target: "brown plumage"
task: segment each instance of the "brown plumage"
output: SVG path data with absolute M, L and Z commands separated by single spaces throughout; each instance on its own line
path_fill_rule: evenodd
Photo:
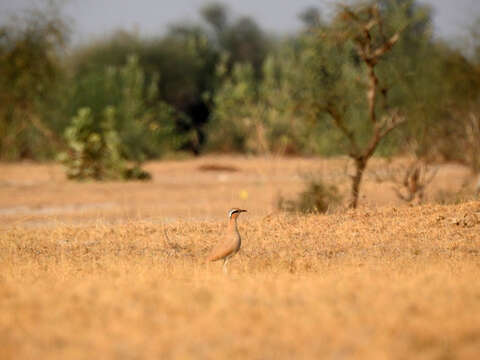
M 239 214 L 247 211 L 237 208 L 232 208 L 228 213 L 229 218 L 229 222 L 225 239 L 217 244 L 212 250 L 207 258 L 208 261 L 224 260 L 223 268 L 226 273 L 227 270 L 226 266 L 230 258 L 236 254 L 240 250 L 241 244 L 241 237 L 237 225 L 237 219 Z

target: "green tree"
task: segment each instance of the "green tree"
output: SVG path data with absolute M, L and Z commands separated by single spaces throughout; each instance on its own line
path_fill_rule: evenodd
M 159 156 L 178 146 L 180 139 L 174 132 L 174 110 L 165 103 L 157 100 L 157 81 L 154 77 L 151 82 L 147 84 L 144 72 L 139 65 L 137 56 L 131 55 L 123 67 L 109 67 L 102 73 L 94 73 L 79 82 L 73 92 L 73 97 L 77 103 L 79 110 L 64 134 L 70 149 L 62 155 L 62 160 L 66 164 L 68 177 L 80 179 L 91 178 L 95 179 L 146 178 L 145 173 L 140 170 L 141 163 L 149 158 Z M 133 168 L 127 165 L 133 162 Z
M 297 69 L 293 66 L 295 59 L 294 51 L 289 47 L 285 47 L 279 56 L 269 56 L 263 64 L 261 76 L 258 80 L 251 64 L 236 63 L 231 72 L 227 72 L 227 61 L 223 61 L 217 69 L 220 85 L 213 98 L 213 110 L 211 122 L 209 126 L 209 140 L 210 148 L 226 151 L 236 151 L 263 154 L 305 153 L 314 151 L 312 145 L 314 138 L 311 125 L 301 120 L 303 116 L 298 106 L 300 100 L 297 87 L 300 82 Z
M 61 145 L 60 140 L 49 122 L 44 120 L 41 115 L 41 106 L 51 98 L 57 89 L 62 76 L 62 70 L 60 64 L 60 55 L 68 39 L 69 30 L 56 8 L 51 8 L 44 11 L 32 11 L 14 19 L 5 25 L 0 27 L 0 157 L 6 159 L 35 158 L 46 156 Z
M 217 49 L 219 53 L 228 55 L 228 64 L 229 70 L 235 63 L 247 63 L 251 65 L 256 76 L 261 76 L 263 63 L 272 47 L 272 41 L 256 22 L 253 18 L 246 16 L 242 16 L 236 19 L 232 19 L 230 15 L 229 10 L 225 5 L 217 2 L 213 2 L 201 8 L 201 14 L 204 20 L 210 27 L 213 32 L 207 32 L 213 44 Z
M 115 109 L 112 107 L 107 107 L 104 112 L 103 116 L 99 119 L 93 117 L 90 108 L 81 108 L 73 118 L 71 123 L 65 132 L 65 138 L 70 150 L 60 154 L 60 159 L 66 166 L 67 177 L 71 179 L 83 180 L 88 179 L 100 180 L 109 179 L 118 179 L 122 178 L 125 171 L 125 164 L 120 154 L 120 148 L 121 144 L 118 133 L 115 129 Z
M 213 78 L 216 59 L 216 52 L 211 48 L 207 38 L 202 29 L 195 26 L 174 25 L 165 36 L 146 39 L 124 32 L 118 32 L 111 37 L 107 39 L 77 50 L 69 60 L 75 77 L 74 82 L 81 82 L 103 73 L 104 69 L 109 66 L 121 66 L 129 54 L 138 54 L 139 63 L 144 71 L 146 81 L 156 81 L 158 101 L 163 101 L 175 109 L 175 131 L 184 138 L 181 147 L 198 153 L 203 143 L 203 127 L 208 119 L 209 108 L 204 96 L 205 92 L 210 92 L 213 86 Z M 87 93 L 92 90 L 84 88 Z M 74 105 L 73 111 L 79 107 Z M 154 75 L 161 74 L 161 78 Z
M 398 108 L 389 103 L 389 90 L 396 84 L 387 77 L 380 77 L 380 61 L 388 61 L 388 54 L 400 38 L 400 31 L 407 24 L 397 24 L 396 28 L 385 26 L 385 16 L 376 4 L 362 5 L 355 7 L 343 7 L 337 14 L 334 22 L 328 28 L 322 27 L 312 32 L 305 41 L 311 41 L 304 55 L 307 74 L 310 79 L 309 90 L 305 99 L 307 106 L 315 110 L 311 113 L 320 120 L 331 119 L 336 129 L 343 137 L 343 144 L 349 157 L 353 159 L 355 166 L 355 173 L 352 177 L 351 195 L 349 206 L 357 207 L 360 188 L 364 172 L 368 162 L 383 139 L 405 119 L 399 114 Z
M 323 21 L 321 11 L 316 7 L 311 6 L 302 11 L 298 16 L 299 18 L 307 29 L 316 28 L 322 25 Z

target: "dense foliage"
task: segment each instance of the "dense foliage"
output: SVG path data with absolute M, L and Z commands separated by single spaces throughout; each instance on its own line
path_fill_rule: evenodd
M 63 79 L 59 55 L 68 38 L 68 30 L 63 22 L 54 14 L 46 14 L 39 12 L 31 12 L 0 27 L 0 158 L 5 159 L 34 158 L 40 159 L 53 156 L 54 148 L 45 144 L 58 145 L 58 128 L 56 123 L 49 118 L 47 108 L 52 104 Z
M 345 21 L 345 8 L 341 8 L 329 19 L 324 19 L 316 8 L 309 8 L 300 14 L 304 29 L 284 39 L 269 35 L 250 17 L 232 17 L 227 8 L 218 2 L 201 8 L 201 22 L 174 24 L 166 34 L 147 38 L 127 32 L 118 32 L 105 39 L 64 52 L 68 42 L 69 29 L 57 11 L 34 12 L 0 27 L 0 158 L 5 160 L 54 158 L 60 151 L 72 177 L 123 177 L 118 175 L 90 175 L 98 172 L 85 164 L 98 158 L 106 166 L 125 170 L 144 161 L 180 151 L 187 151 L 197 154 L 208 151 L 225 152 L 326 155 L 348 152 L 348 141 L 325 109 L 333 102 L 360 145 L 368 142 L 373 126 L 364 120 L 368 111 L 366 74 L 368 70 L 356 52 L 355 34 L 359 32 L 354 21 Z M 434 37 L 431 22 L 432 10 L 410 0 L 380 0 L 368 2 L 377 4 L 383 20 L 383 28 L 371 28 L 374 42 L 399 32 L 398 42 L 376 65 L 377 77 L 382 80 L 378 90 L 376 108 L 379 114 L 398 108 L 407 121 L 379 143 L 377 154 L 392 154 L 412 149 L 419 156 L 465 162 L 478 172 L 480 168 L 480 153 L 476 150 L 480 136 L 480 37 L 473 27 L 468 50 Z M 360 10 L 365 2 L 357 2 L 349 8 L 355 16 L 363 16 Z
M 67 173 L 70 178 L 82 179 L 91 178 L 95 179 L 142 178 L 148 177 L 144 172 L 139 170 L 142 162 L 149 158 L 162 155 L 163 152 L 175 147 L 180 140 L 174 131 L 173 111 L 169 105 L 155 100 L 158 91 L 154 77 L 149 85 L 145 81 L 144 73 L 140 67 L 136 56 L 130 56 L 122 68 L 110 67 L 102 73 L 87 77 L 76 83 L 78 87 L 73 90 L 75 100 L 80 105 L 89 103 L 92 107 L 80 107 L 65 132 L 68 150 L 59 155 L 67 167 Z M 133 168 L 127 167 L 127 161 L 134 162 Z

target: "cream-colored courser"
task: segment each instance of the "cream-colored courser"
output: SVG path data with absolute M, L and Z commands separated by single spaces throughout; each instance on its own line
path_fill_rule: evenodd
M 217 244 L 212 250 L 206 260 L 211 261 L 224 260 L 223 267 L 224 272 L 227 272 L 227 264 L 230 258 L 234 256 L 240 249 L 241 245 L 241 238 L 240 234 L 238 230 L 237 221 L 239 214 L 247 211 L 242 209 L 236 208 L 232 208 L 228 213 L 229 218 L 229 222 L 225 239 Z

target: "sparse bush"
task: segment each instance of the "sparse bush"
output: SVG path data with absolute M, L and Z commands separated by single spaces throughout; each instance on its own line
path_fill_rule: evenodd
M 121 178 L 125 170 L 125 163 L 120 154 L 120 143 L 118 134 L 114 128 L 114 108 L 110 107 L 105 110 L 104 115 L 99 119 L 95 119 L 92 115 L 91 109 L 87 108 L 81 108 L 73 119 L 71 125 L 65 130 L 65 137 L 69 151 L 60 154 L 60 159 L 66 167 L 67 178 L 80 180 L 87 179 L 93 179 L 97 180 L 108 179 L 116 179 Z
M 133 166 L 129 167 L 126 160 L 121 153 L 121 143 L 119 135 L 115 128 L 115 107 L 107 107 L 102 117 L 95 119 L 92 114 L 90 108 L 81 108 L 73 119 L 71 125 L 65 130 L 65 137 L 68 147 L 68 151 L 62 153 L 58 156 L 66 168 L 67 177 L 71 179 L 84 180 L 84 179 L 105 180 L 120 179 L 131 180 L 135 179 L 140 180 L 148 180 L 152 176 L 147 172 L 142 170 L 139 163 L 135 163 Z
M 428 186 L 432 183 L 438 171 L 438 167 L 433 166 L 424 160 L 414 157 L 414 159 L 405 164 L 399 164 L 394 166 L 390 163 L 387 163 L 381 170 L 371 171 L 375 179 L 379 183 L 388 181 L 393 185 L 392 189 L 400 200 L 409 203 L 415 202 L 420 203 L 424 202 L 425 191 Z
M 65 136 L 69 150 L 61 154 L 61 160 L 67 167 L 67 177 L 77 179 L 148 179 L 150 175 L 141 169 L 141 163 L 151 157 L 161 155 L 176 146 L 180 141 L 180 136 L 174 134 L 173 110 L 166 104 L 157 100 L 157 79 L 153 79 L 149 84 L 146 83 L 144 72 L 140 67 L 136 56 L 130 56 L 124 66 L 119 68 L 111 67 L 99 75 L 92 74 L 92 78 L 79 86 L 78 92 L 86 96 L 85 103 L 93 105 L 86 107 L 82 106 L 65 132 Z M 95 92 L 89 95 L 81 88 L 94 84 Z M 134 163 L 132 167 L 127 166 L 128 162 Z
M 121 155 L 127 160 L 140 163 L 149 158 L 158 157 L 178 147 L 181 142 L 181 136 L 175 134 L 175 111 L 167 104 L 158 100 L 158 82 L 161 75 L 157 74 L 147 81 L 145 73 L 139 63 L 137 55 L 130 55 L 123 66 L 111 66 L 100 71 L 96 70 L 82 75 L 76 82 L 71 95 L 72 99 L 71 107 L 77 112 L 80 107 L 89 107 L 94 118 L 102 117 L 107 107 L 114 107 L 115 111 L 114 127 L 120 137 L 121 145 Z
M 291 212 L 314 213 L 324 213 L 340 205 L 342 198 L 336 186 L 327 184 L 318 179 L 310 179 L 307 184 L 306 189 L 298 195 L 297 199 L 293 200 L 285 199 L 280 195 L 277 201 L 277 205 L 278 209 Z

